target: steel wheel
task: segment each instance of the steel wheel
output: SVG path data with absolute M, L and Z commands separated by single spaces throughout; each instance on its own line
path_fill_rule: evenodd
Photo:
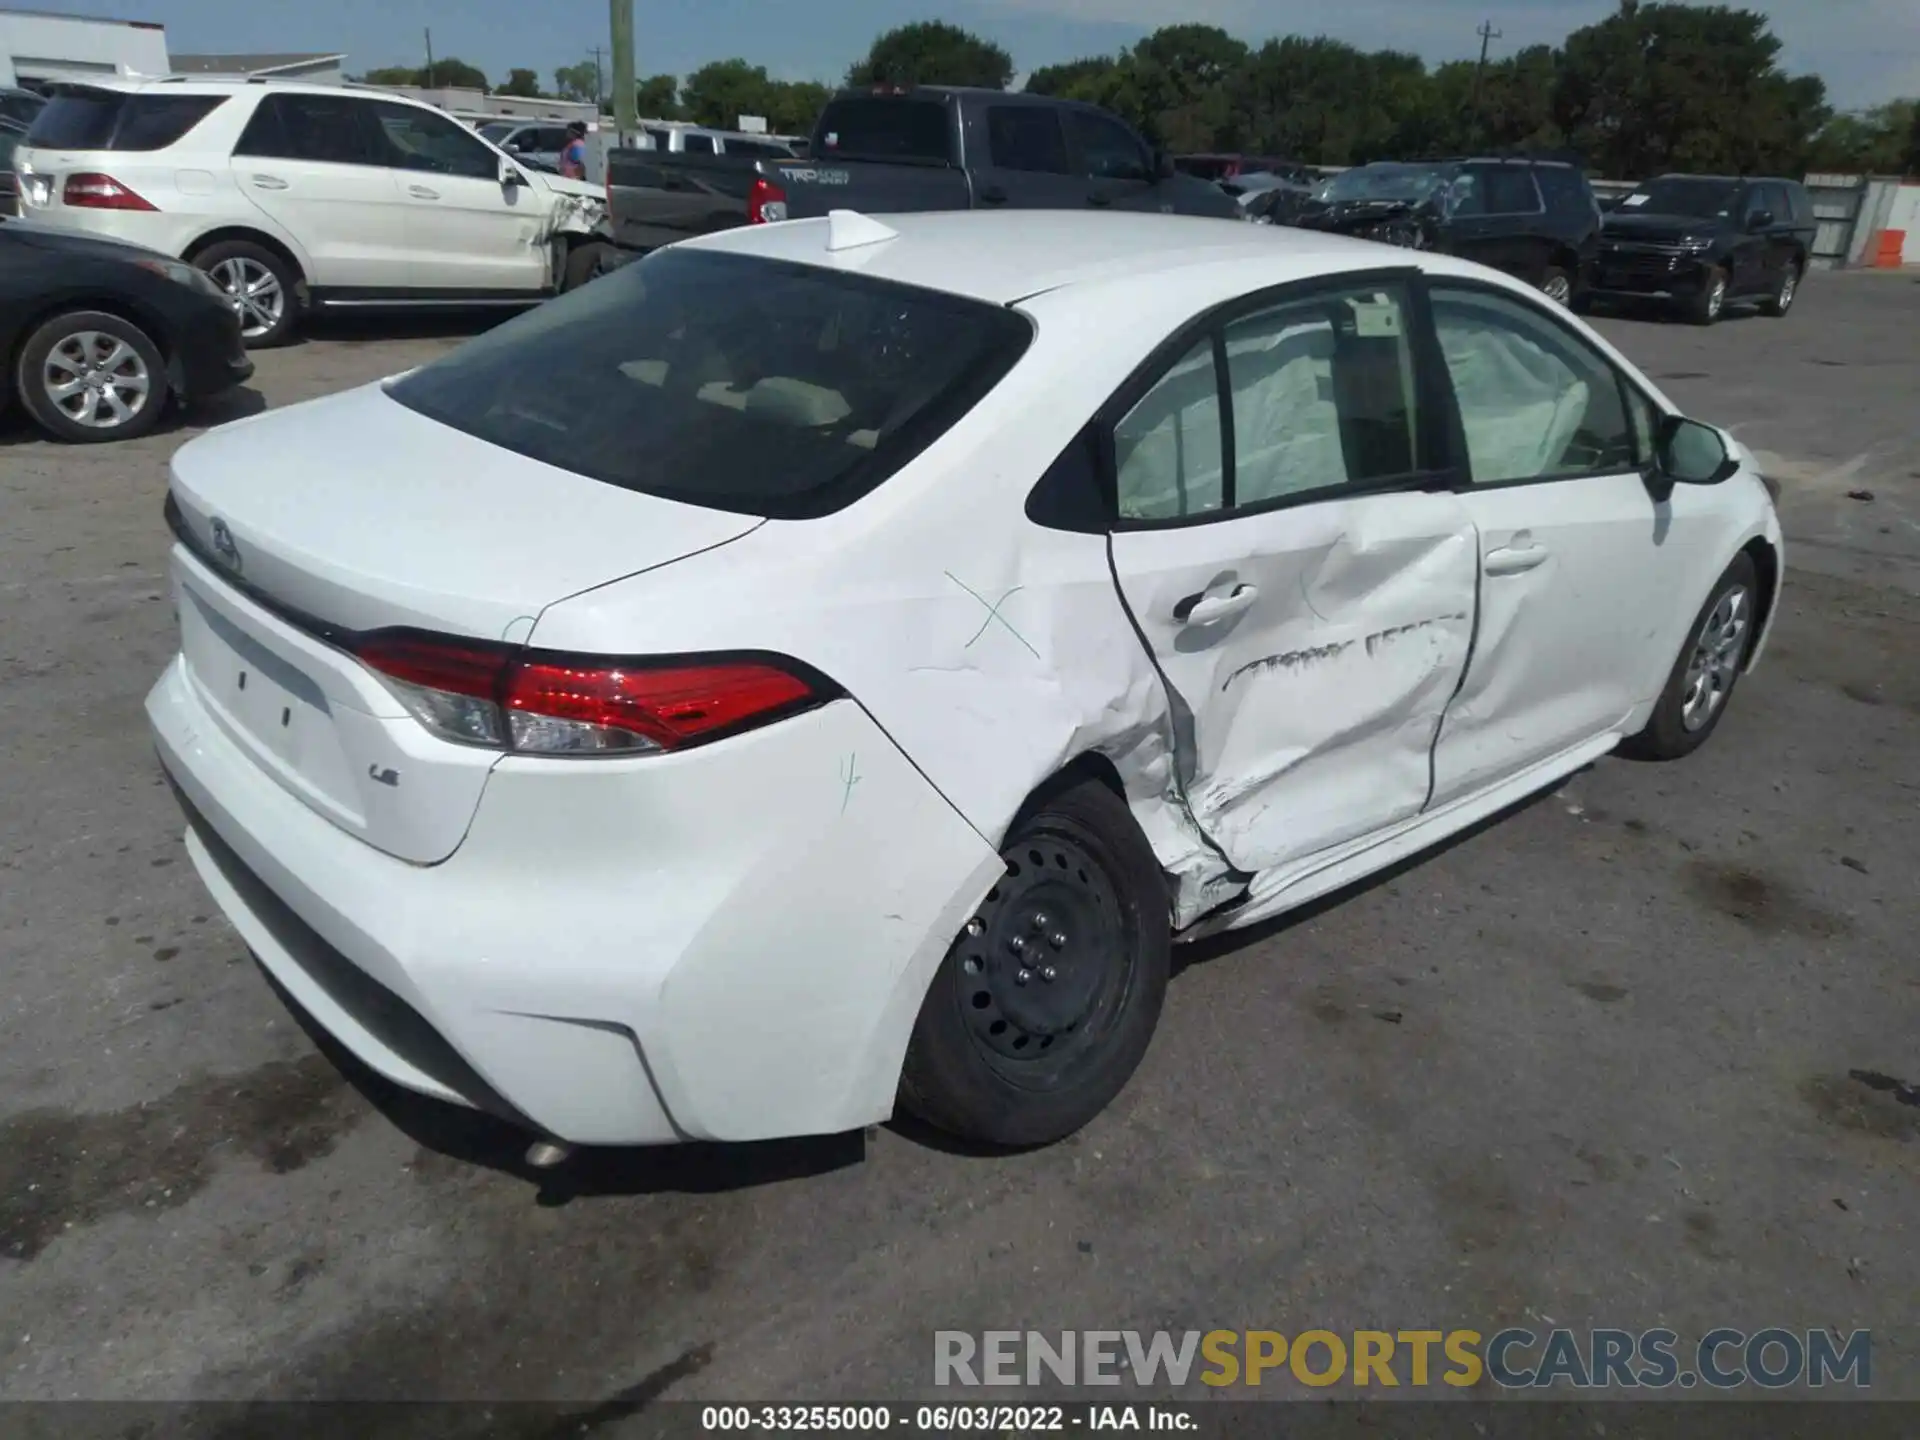
M 72 422 L 91 431 L 110 431 L 134 422 L 152 401 L 154 381 L 147 362 L 133 346 L 117 335 L 82 329 L 56 341 L 42 365 L 41 382 L 50 405 Z
M 243 256 L 230 256 L 211 265 L 208 273 L 225 294 L 241 323 L 243 338 L 256 339 L 274 330 L 285 314 L 287 299 L 284 287 L 272 271 L 256 260 Z
M 1733 686 L 1744 651 L 1751 613 L 1750 591 L 1743 585 L 1735 585 L 1723 593 L 1700 628 L 1688 663 L 1680 707 L 1682 726 L 1689 732 L 1698 732 L 1713 719 Z
M 1073 838 L 1056 832 L 1032 835 L 1023 851 L 1007 859 L 1007 873 L 963 929 L 962 982 L 955 995 L 969 1033 L 997 1070 L 1018 1084 L 1042 1087 L 1100 1039 L 1131 982 L 1119 900 L 1102 866 Z

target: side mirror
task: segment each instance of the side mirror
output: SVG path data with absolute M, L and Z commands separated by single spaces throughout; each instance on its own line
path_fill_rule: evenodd
M 503 160 L 499 168 L 499 182 L 503 188 L 512 189 L 528 185 L 528 180 L 518 167 L 509 161 Z
M 1656 480 L 1663 482 L 1668 495 L 1675 484 L 1712 485 L 1722 483 L 1738 472 L 1739 464 L 1730 453 L 1720 432 L 1710 426 L 1678 416 L 1668 416 L 1661 423 L 1656 448 Z M 1657 491 L 1656 498 L 1666 498 Z
M 1771 212 L 1763 209 L 1752 213 L 1748 218 L 1747 229 L 1751 232 L 1767 229 L 1773 226 L 1775 222 L 1775 218 Z

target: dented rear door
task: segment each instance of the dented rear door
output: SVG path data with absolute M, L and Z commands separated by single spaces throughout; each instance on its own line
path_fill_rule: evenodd
M 1441 449 L 1426 435 L 1401 288 L 1389 283 L 1324 290 L 1230 321 L 1196 340 L 1113 425 L 1114 485 L 1120 521 L 1110 541 L 1115 580 L 1166 684 L 1172 709 L 1178 780 L 1191 817 L 1240 871 L 1255 872 L 1307 856 L 1417 815 L 1429 799 L 1432 748 L 1449 701 L 1465 674 L 1473 632 L 1479 547 L 1468 509 L 1423 466 Z

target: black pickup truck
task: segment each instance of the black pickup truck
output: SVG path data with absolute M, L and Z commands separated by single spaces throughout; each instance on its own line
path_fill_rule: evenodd
M 627 249 L 646 250 L 733 226 L 823 215 L 836 208 L 878 213 L 985 208 L 1121 209 L 1242 218 L 1237 203 L 1216 184 L 1181 173 L 1121 120 L 1098 107 L 1060 99 L 983 89 L 925 86 L 842 93 L 827 104 L 816 123 L 806 161 L 615 148 L 608 156 L 608 203 L 615 242 Z

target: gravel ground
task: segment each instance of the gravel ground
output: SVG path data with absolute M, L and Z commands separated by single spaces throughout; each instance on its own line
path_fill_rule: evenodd
M 1509 816 L 1309 915 L 1187 954 L 1148 1061 L 1114 1108 L 1071 1142 L 1017 1158 L 962 1155 L 908 1127 L 772 1146 L 587 1155 L 546 1179 L 519 1169 L 520 1140 L 464 1114 L 405 1097 L 322 1051 L 277 1000 L 190 873 L 139 705 L 175 643 L 163 589 L 165 460 L 192 428 L 117 447 L 63 450 L 10 423 L 0 431 L 0 978 L 0 1395 L 13 1398 L 413 1397 L 874 1399 L 933 1395 L 934 1329 L 1536 1327 L 1873 1329 L 1875 1393 L 1918 1398 L 1920 1110 L 1855 1073 L 1920 1082 L 1915 864 L 1920 855 L 1920 423 L 1920 287 L 1911 276 L 1817 276 L 1788 320 L 1737 319 L 1707 331 L 1625 317 L 1600 323 L 1686 406 L 1738 429 L 1782 484 L 1791 578 L 1775 647 L 1704 752 L 1671 767 L 1608 760 Z M 261 361 L 253 386 L 195 425 L 292 403 L 411 366 L 459 342 L 454 328 L 338 327 Z

